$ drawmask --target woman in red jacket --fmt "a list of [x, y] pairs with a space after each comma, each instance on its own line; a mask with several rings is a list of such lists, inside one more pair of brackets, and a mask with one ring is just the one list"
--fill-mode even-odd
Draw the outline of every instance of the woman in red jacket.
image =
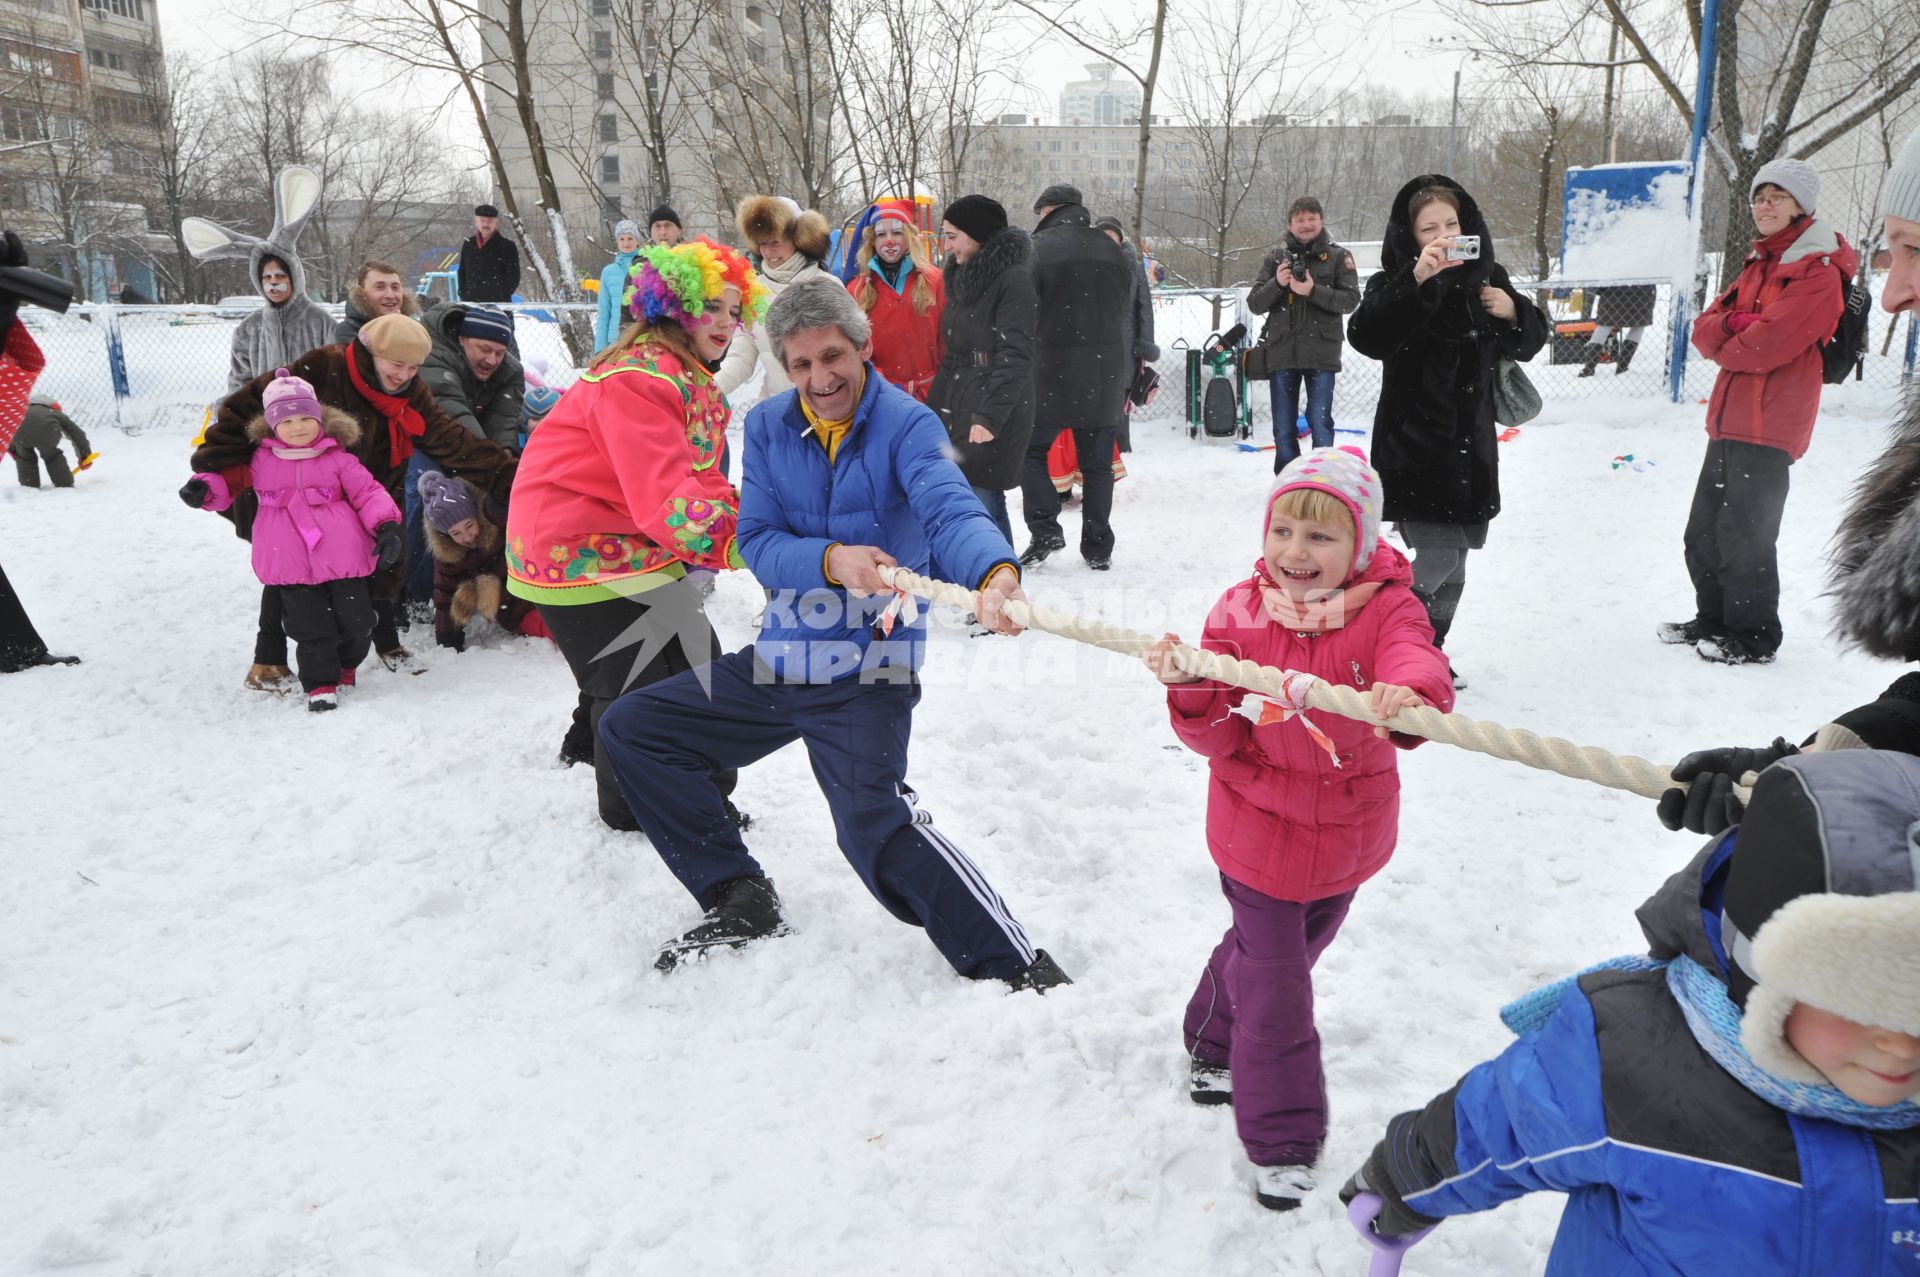
[[[1420, 740], [1328, 714], [1311, 721], [1273, 700], [1183, 673], [1169, 660], [1170, 634], [1145, 657], [1167, 688], [1172, 725], [1181, 740], [1210, 761], [1206, 838], [1233, 916], [1188, 1005], [1184, 1027], [1196, 1103], [1233, 1103], [1236, 1129], [1254, 1167], [1257, 1200], [1273, 1210], [1295, 1209], [1311, 1188], [1327, 1125], [1326, 1095], [1313, 1012], [1312, 966], [1341, 926], [1357, 887], [1385, 866], [1397, 839], [1399, 787], [1395, 747], [1412, 748]], [[1382, 720], [1413, 704], [1452, 708], [1452, 681], [1406, 559], [1380, 536], [1381, 480], [1356, 448], [1320, 448], [1287, 464], [1267, 504], [1263, 552], [1251, 576], [1222, 596], [1207, 619], [1200, 647], [1371, 691], [1370, 708]]]
[[889, 200], [876, 204], [876, 219], [863, 233], [858, 259], [860, 271], [847, 288], [873, 322], [873, 365], [889, 381], [924, 403], [943, 356], [941, 327], [946, 295], [941, 271], [931, 263], [925, 240], [913, 223], [913, 204], [907, 200]]
[[1749, 188], [1757, 239], [1734, 285], [1703, 312], [1692, 327], [1692, 345], [1721, 368], [1712, 391], [1706, 425], [1709, 440], [1684, 537], [1685, 560], [1696, 594], [1696, 615], [1689, 621], [1662, 623], [1656, 630], [1661, 642], [1693, 645], [1702, 659], [1725, 664], [1770, 663], [1782, 641], [1776, 542], [1788, 489], [1788, 468], [1807, 450], [1823, 386], [1821, 347], [1832, 337], [1843, 310], [1845, 285], [1858, 265], [1857, 256], [1836, 231], [1813, 216], [1820, 188], [1817, 173], [1805, 161], [1785, 159], [1762, 165]]
[[733, 250], [702, 238], [675, 246], [647, 245], [631, 266], [623, 301], [633, 320], [542, 421], [520, 459], [507, 514], [508, 593], [535, 604], [589, 703], [601, 818], [614, 829], [638, 829], [597, 741], [600, 717], [620, 694], [710, 661], [720, 651], [693, 584], [681, 585], [690, 568], [719, 569], [743, 566], [734, 545], [739, 497], [720, 466], [730, 408], [712, 377], [737, 328], [764, 313], [767, 294], [746, 260]]

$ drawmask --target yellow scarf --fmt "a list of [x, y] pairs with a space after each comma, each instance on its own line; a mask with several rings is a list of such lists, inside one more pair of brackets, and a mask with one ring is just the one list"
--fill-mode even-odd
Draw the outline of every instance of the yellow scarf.
[[[855, 414], [851, 413], [844, 419], [833, 421], [822, 420], [813, 410], [803, 391], [799, 391], [800, 406], [816, 437], [826, 449], [831, 463], [837, 461], [837, 451], [851, 427]], [[864, 366], [855, 389], [854, 403], [856, 412], [864, 392]]]

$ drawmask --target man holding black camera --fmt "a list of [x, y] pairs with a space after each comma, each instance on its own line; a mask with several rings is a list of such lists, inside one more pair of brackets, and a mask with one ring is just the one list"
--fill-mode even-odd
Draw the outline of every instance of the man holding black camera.
[[1248, 378], [1267, 378], [1270, 388], [1276, 448], [1275, 473], [1300, 454], [1296, 429], [1302, 384], [1307, 390], [1306, 415], [1315, 448], [1333, 445], [1332, 398], [1343, 346], [1343, 317], [1357, 308], [1361, 297], [1353, 255], [1335, 242], [1325, 228], [1322, 207], [1313, 196], [1295, 198], [1289, 209], [1289, 232], [1281, 244], [1265, 258], [1246, 300], [1251, 312], [1268, 315], [1258, 343], [1247, 355]]

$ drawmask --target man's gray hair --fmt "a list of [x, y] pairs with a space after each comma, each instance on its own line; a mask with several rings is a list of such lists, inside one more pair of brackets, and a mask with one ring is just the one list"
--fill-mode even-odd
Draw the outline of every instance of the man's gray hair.
[[856, 348], [865, 345], [871, 337], [871, 324], [866, 314], [843, 286], [831, 277], [813, 276], [788, 285], [772, 303], [765, 320], [766, 332], [775, 359], [785, 368], [784, 344], [787, 338], [798, 332], [822, 327], [837, 327]]

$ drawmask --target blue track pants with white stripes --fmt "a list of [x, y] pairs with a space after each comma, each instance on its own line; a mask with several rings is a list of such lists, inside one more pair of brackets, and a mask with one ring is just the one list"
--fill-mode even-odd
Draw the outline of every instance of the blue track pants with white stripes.
[[957, 971], [973, 979], [1011, 979], [1034, 961], [1034, 951], [1019, 923], [976, 865], [934, 826], [905, 780], [912, 711], [921, 694], [916, 683], [863, 683], [857, 678], [829, 684], [775, 683], [749, 647], [692, 671], [628, 692], [607, 709], [599, 729], [602, 743], [631, 809], [664, 862], [704, 910], [712, 907], [725, 881], [764, 873], [728, 817], [713, 773], [745, 767], [798, 739], [805, 742], [815, 776], [830, 806], [841, 851], [873, 896], [899, 920], [920, 926]]

